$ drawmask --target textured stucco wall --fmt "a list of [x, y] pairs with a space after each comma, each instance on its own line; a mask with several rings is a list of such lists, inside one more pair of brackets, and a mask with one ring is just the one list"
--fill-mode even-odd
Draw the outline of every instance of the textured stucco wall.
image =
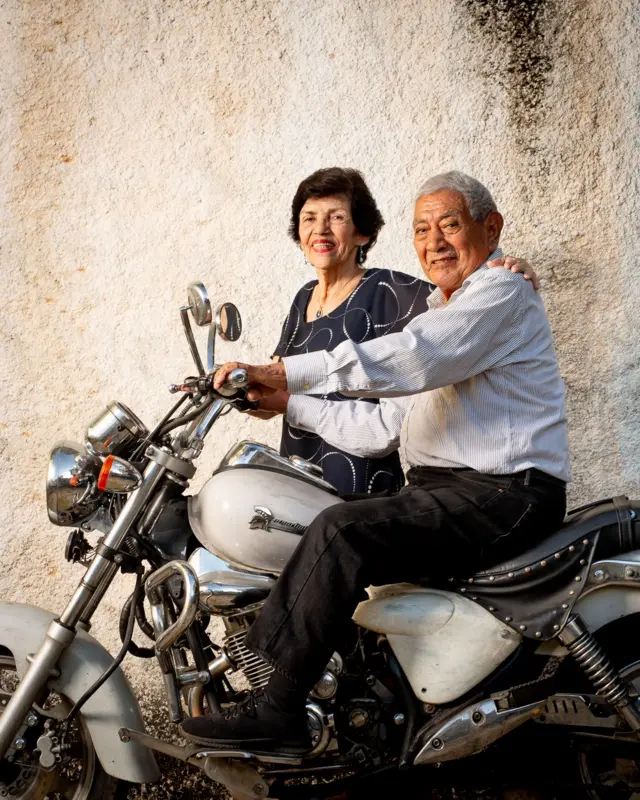
[[[300, 254], [285, 236], [290, 199], [298, 181], [313, 169], [337, 163], [364, 171], [388, 221], [369, 263], [419, 274], [408, 231], [413, 187], [427, 174], [456, 166], [488, 182], [507, 220], [504, 241], [507, 252], [528, 257], [538, 267], [568, 390], [575, 502], [616, 492], [638, 493], [640, 480], [639, 344], [636, 336], [640, 289], [636, 274], [640, 253], [637, 153], [640, 147], [639, 64], [640, 10], [633, 0], [611, 4], [598, 0], [370, 0], [350, 3], [343, 0], [168, 0], [164, 2], [4, 0], [0, 4], [0, 192], [2, 197], [0, 367], [0, 589], [3, 596], [59, 609], [80, 574], [62, 560], [66, 532], [50, 527], [44, 508], [44, 477], [49, 447], [58, 437], [77, 438], [96, 411], [110, 399], [121, 399], [150, 424], [170, 402], [166, 387], [192, 369], [177, 313], [188, 281], [204, 279], [214, 299], [234, 299], [244, 312], [246, 335], [239, 347], [226, 345], [219, 355], [263, 362], [277, 339], [280, 324], [295, 289], [309, 277]], [[228, 416], [209, 441], [198, 483], [232, 442], [245, 435], [275, 443], [278, 425]], [[111, 647], [116, 646], [115, 619], [127, 587], [120, 581], [96, 618], [95, 632]], [[149, 670], [134, 663], [128, 669], [138, 687], [149, 686]], [[174, 785], [166, 796], [191, 796]]]

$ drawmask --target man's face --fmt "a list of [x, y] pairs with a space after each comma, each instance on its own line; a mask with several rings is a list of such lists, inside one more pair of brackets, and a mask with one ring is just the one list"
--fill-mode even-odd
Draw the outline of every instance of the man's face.
[[414, 218], [414, 245], [422, 267], [428, 279], [440, 288], [447, 300], [461, 285], [463, 281], [486, 261], [491, 252], [497, 247], [503, 222], [499, 212], [491, 212], [483, 223], [475, 221], [470, 215], [465, 198], [457, 192], [450, 190], [442, 190], [435, 193], [421, 196], [416, 202]]

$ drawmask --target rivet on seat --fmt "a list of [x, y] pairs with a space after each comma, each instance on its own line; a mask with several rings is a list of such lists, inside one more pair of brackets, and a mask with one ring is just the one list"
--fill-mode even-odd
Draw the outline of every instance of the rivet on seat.
[[542, 633], [539, 631], [538, 630], [535, 634], [536, 638], [540, 638], [542, 637]]
[[553, 629], [557, 631], [557, 629], [558, 631], [560, 626], [556, 624], [553, 627]]
[[582, 545], [587, 545], [589, 544], [589, 540], [588, 539], [584, 539], [582, 543], [584, 544]]
[[568, 547], [570, 553], [575, 551], [575, 547], [576, 546], [572, 545]]
[[507, 576], [511, 578], [514, 577], [514, 573], [513, 572], [509, 572]]
[[585, 559], [581, 559], [579, 563], [580, 565], [584, 565], [586, 564], [586, 560]]
[[558, 559], [561, 557], [561, 553], [560, 552], [556, 552], [554, 556], [557, 560]]
[[470, 598], [474, 601], [477, 601], [478, 597], [477, 599], [477, 596], [473, 596]]
[[562, 608], [564, 609], [568, 609], [568, 604], [564, 603], [566, 604], [562, 604]]
[[489, 606], [489, 610], [490, 612], [494, 612], [497, 610], [494, 608], [495, 607]]
[[547, 564], [546, 560], [544, 560], [540, 562], [540, 565], [543, 567], [547, 566]]
[[525, 573], [530, 573], [531, 571], [531, 567], [526, 567], [525, 569]]
[[525, 631], [526, 629], [526, 625], [520, 625], [519, 628], [521, 631]]
[[581, 580], [581, 576], [576, 576], [575, 579], [576, 582], [580, 582]]
[[462, 587], [460, 590], [461, 593], [466, 593], [466, 588]]
[[510, 622], [512, 621], [512, 617], [511, 616], [507, 616], [506, 618], [505, 616], [505, 620], [506, 622]]
[[469, 578], [468, 580], [468, 584], [469, 582], [470, 584], [474, 582], [474, 579], [473, 578]]
[[569, 593], [570, 597], [571, 596], [575, 595], [575, 590], [570, 590]]
[[490, 580], [491, 582], [495, 580], [495, 578], [492, 574], [489, 578], [489, 582]]

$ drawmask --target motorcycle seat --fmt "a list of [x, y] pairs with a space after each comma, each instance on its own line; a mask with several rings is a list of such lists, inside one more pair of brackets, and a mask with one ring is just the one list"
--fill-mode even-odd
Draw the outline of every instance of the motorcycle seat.
[[585, 585], [592, 561], [640, 548], [640, 501], [630, 501], [624, 496], [595, 502], [572, 511], [567, 515], [561, 528], [530, 549], [504, 562], [493, 565], [465, 579], [453, 581], [455, 590], [466, 595], [486, 608], [499, 619], [520, 631], [524, 636], [544, 641], [554, 637], [567, 620]]

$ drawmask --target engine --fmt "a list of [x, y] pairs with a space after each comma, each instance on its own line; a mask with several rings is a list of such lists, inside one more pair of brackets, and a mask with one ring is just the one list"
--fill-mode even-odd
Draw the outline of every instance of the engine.
[[258, 615], [262, 603], [256, 603], [236, 613], [223, 617], [225, 629], [225, 637], [223, 641], [224, 649], [238, 671], [242, 672], [252, 690], [256, 691], [266, 686], [274, 668], [258, 655], [247, 648], [245, 644], [246, 634]]

